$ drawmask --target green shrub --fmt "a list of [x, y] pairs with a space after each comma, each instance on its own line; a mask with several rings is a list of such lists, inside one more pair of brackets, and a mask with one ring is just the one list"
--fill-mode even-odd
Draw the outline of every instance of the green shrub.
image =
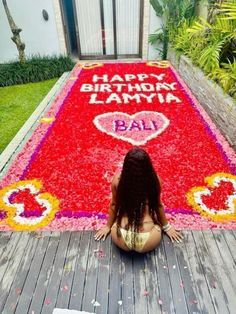
[[26, 60], [26, 61], [23, 65], [17, 61], [9, 63], [0, 64], [0, 86], [5, 86], [35, 82], [46, 80], [57, 77], [61, 76], [65, 71], [69, 71], [73, 68], [74, 64], [70, 57], [66, 56], [55, 56], [51, 57], [47, 56], [42, 57], [38, 56], [34, 56]]
[[187, 56], [192, 60], [193, 64], [201, 68], [207, 76], [216, 82], [231, 96], [236, 99], [236, 27], [236, 0], [231, 0], [226, 3], [222, 3], [217, 9], [215, 15], [211, 17], [211, 23], [205, 20], [196, 18], [188, 22], [184, 21], [179, 24], [178, 28], [169, 34], [170, 41], [173, 48], [177, 51], [178, 55], [183, 54]]
[[157, 16], [162, 17], [162, 24], [161, 28], [157, 29], [154, 33], [149, 35], [149, 43], [153, 44], [157, 43], [161, 43], [161, 49], [157, 48], [155, 49], [159, 52], [161, 59], [166, 60], [169, 41], [169, 36], [171, 32], [175, 31], [179, 24], [184, 20], [193, 18], [195, 15], [195, 8], [199, 0], [150, 0], [150, 4], [151, 4]]

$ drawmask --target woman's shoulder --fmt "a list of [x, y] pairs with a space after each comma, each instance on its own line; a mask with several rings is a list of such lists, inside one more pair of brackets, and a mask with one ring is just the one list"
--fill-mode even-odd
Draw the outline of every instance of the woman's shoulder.
[[113, 177], [111, 183], [111, 184], [113, 187], [117, 187], [119, 183], [121, 173], [119, 172], [117, 172]]

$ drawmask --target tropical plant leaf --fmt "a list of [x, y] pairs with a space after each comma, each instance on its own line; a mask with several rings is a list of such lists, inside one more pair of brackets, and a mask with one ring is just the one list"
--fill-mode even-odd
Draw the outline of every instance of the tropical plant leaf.
[[231, 19], [226, 18], [226, 15], [222, 14], [218, 16], [215, 19], [214, 25], [214, 29], [216, 29], [220, 32], [234, 32], [236, 28], [236, 23], [231, 20]]
[[211, 23], [203, 19], [193, 19], [190, 24], [185, 23], [186, 19], [181, 20], [183, 14], [188, 12], [187, 5], [192, 1], [188, 0], [172, 0], [173, 4], [181, 1], [182, 6], [176, 10], [176, 14], [179, 24], [175, 24], [175, 27], [169, 28], [169, 36], [171, 43], [177, 54], [183, 54], [189, 57], [193, 63], [203, 69], [206, 75], [222, 86], [224, 90], [234, 97], [236, 97], [236, 64], [235, 59], [236, 51], [236, 29], [235, 16], [236, 0], [224, 1], [218, 1], [216, 6], [216, 0], [208, 0], [213, 5], [215, 5], [214, 15], [212, 16]]
[[228, 59], [228, 63], [221, 63], [222, 67], [214, 70], [211, 74], [211, 78], [218, 82], [227, 93], [233, 97], [235, 97], [236, 95], [236, 60], [235, 58], [233, 62], [230, 62]]
[[226, 13], [226, 17], [222, 17], [222, 19], [229, 19], [236, 20], [236, 2], [234, 1], [229, 1], [231, 2], [223, 3], [222, 4], [220, 10], [220, 12], [224, 13], [225, 15]]
[[163, 1], [159, 0], [150, 0], [150, 3], [155, 11], [156, 15], [160, 17], [163, 15], [164, 9], [164, 5]]
[[208, 29], [212, 29], [212, 25], [207, 22], [206, 20], [202, 19], [198, 20], [200, 21], [196, 20], [193, 24], [192, 27], [188, 28], [188, 32], [190, 33], [203, 32]]
[[152, 6], [155, 11], [157, 16], [161, 16], [163, 24], [162, 27], [162, 31], [163, 35], [160, 35], [159, 31], [155, 31], [155, 34], [149, 35], [149, 42], [152, 44], [159, 41], [162, 42], [162, 55], [164, 59], [166, 58], [169, 41], [169, 37], [171, 37], [173, 33], [177, 30], [178, 26], [184, 21], [192, 18], [194, 15], [195, 4], [196, 4], [198, 0], [149, 0]]
[[158, 41], [163, 41], [163, 35], [164, 37], [163, 32], [164, 31], [159, 30], [159, 32], [157, 33], [150, 34], [148, 37], [148, 42], [152, 44], [154, 44]]
[[191, 3], [189, 3], [185, 8], [184, 16], [186, 19], [190, 18], [194, 15], [195, 3], [193, 2]]
[[230, 71], [231, 72], [231, 76], [235, 81], [236, 84], [236, 60], [235, 58], [233, 62], [230, 62], [230, 60], [228, 60], [228, 63], [222, 63], [223, 68]]
[[206, 46], [203, 50], [201, 55], [199, 59], [199, 64], [203, 69], [209, 73], [212, 69], [218, 68], [219, 66], [220, 53], [223, 46], [225, 42], [225, 40], [221, 40], [217, 42], [211, 44], [211, 46]]

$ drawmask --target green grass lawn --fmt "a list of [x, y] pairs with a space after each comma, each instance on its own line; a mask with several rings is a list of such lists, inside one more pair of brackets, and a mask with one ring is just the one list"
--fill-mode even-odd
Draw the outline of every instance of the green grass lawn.
[[57, 78], [35, 83], [31, 83], [27, 84], [10, 86], [4, 87], [0, 87], [0, 154], [15, 135], [37, 106], [50, 90], [57, 80]]

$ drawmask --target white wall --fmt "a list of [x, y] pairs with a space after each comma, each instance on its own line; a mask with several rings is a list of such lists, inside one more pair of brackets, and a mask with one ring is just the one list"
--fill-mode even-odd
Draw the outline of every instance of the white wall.
[[[52, 0], [39, 0], [41, 1], [33, 0], [7, 0], [8, 6], [16, 25], [22, 29], [20, 35], [22, 40], [26, 45], [25, 52], [27, 56], [34, 54], [47, 55], [60, 54], [59, 40], [57, 32], [55, 15]], [[18, 52], [16, 46], [11, 39], [12, 35], [10, 28], [2, 2], [0, 0], [0, 63], [10, 61], [18, 58]], [[47, 21], [43, 20], [42, 11], [44, 9], [49, 13], [49, 20]]]
[[[22, 41], [26, 44], [25, 52], [27, 57], [34, 54], [47, 55], [65, 53], [65, 47], [64, 38], [58, 2], [60, 0], [39, 0], [41, 1], [33, 0], [7, 0], [10, 11], [17, 26], [21, 28], [22, 32], [20, 33]], [[18, 51], [11, 39], [12, 35], [3, 6], [2, 1], [0, 1], [0, 63], [1, 63], [18, 59]], [[156, 29], [161, 27], [161, 18], [157, 17], [153, 9], [148, 0], [146, 0], [149, 12], [147, 13], [147, 23], [149, 23], [149, 27], [148, 34], [153, 33]], [[158, 44], [152, 45], [147, 43], [143, 46], [147, 46], [144, 51], [148, 50], [146, 55], [149, 60], [154, 60], [159, 58], [158, 53], [155, 49]], [[45, 21], [42, 16], [42, 10], [45, 9], [49, 15], [49, 20]], [[144, 40], [147, 40], [145, 34], [144, 35]], [[146, 33], [148, 28], [145, 28]]]
[[[150, 13], [149, 18], [150, 16], [149, 23], [149, 34], [154, 33], [156, 29], [161, 28], [161, 18], [157, 16], [154, 10], [150, 4]], [[155, 50], [156, 47], [160, 48], [163, 46], [159, 44], [155, 44], [153, 45], [149, 44], [148, 49], [148, 58], [149, 60], [153, 60], [160, 59], [159, 54], [157, 50]]]

